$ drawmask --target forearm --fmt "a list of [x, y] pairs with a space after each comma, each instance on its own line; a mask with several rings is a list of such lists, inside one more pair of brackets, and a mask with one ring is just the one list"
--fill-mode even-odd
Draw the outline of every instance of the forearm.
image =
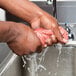
[[[13, 32], [13, 25], [16, 23], [12, 22], [6, 22], [0, 21], [0, 42], [8, 42], [14, 39], [15, 37], [16, 39], [15, 35], [16, 36], [15, 34], [17, 33]], [[11, 30], [11, 28], [12, 28], [12, 29]]]
[[29, 22], [33, 19], [31, 18], [36, 18], [36, 16], [39, 17], [43, 14], [43, 10], [41, 10], [38, 6], [31, 2], [27, 0], [3, 0], [2, 5], [3, 8], [7, 10], [11, 13], [23, 19], [24, 20], [28, 21]]
[[0, 2], [0, 6], [1, 8], [1, 4]]

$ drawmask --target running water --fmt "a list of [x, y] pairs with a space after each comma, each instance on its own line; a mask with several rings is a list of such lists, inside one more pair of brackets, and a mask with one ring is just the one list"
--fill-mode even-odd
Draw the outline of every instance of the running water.
[[60, 56], [62, 52], [62, 44], [58, 43], [56, 47], [57, 48], [59, 52], [58, 51], [57, 63], [57, 69], [59, 67], [60, 57]]
[[[27, 61], [28, 59], [29, 63], [30, 61], [31, 67], [28, 67], [28, 70], [31, 74], [31, 76], [38, 76], [38, 70], [43, 71], [41, 70], [45, 70], [46, 72], [47, 68], [40, 63], [43, 62], [44, 62], [46, 53], [47, 53], [48, 49], [48, 46], [46, 49], [39, 54], [35, 53], [31, 55], [27, 56], [26, 55], [23, 57], [22, 58], [24, 63], [23, 67], [25, 67], [26, 64], [25, 57]], [[58, 70], [60, 59], [61, 52], [62, 46], [61, 44], [57, 44], [56, 47], [57, 48], [59, 52], [58, 51], [57, 64], [56, 62], [57, 69]], [[49, 70], [48, 75], [51, 75], [51, 72]], [[57, 71], [56, 71], [54, 75], [57, 76]]]
[[[38, 76], [38, 70], [42, 71], [42, 70], [45, 70], [45, 71], [48, 70], [41, 64], [41, 62], [44, 62], [44, 59], [45, 59], [45, 55], [47, 52], [48, 51], [48, 47], [46, 48], [47, 49], [42, 51], [40, 54], [34, 53], [35, 54], [29, 55], [27, 56], [25, 55], [25, 56], [22, 56], [22, 59], [24, 63], [23, 67], [25, 67], [27, 63], [26, 60], [29, 62], [30, 62], [30, 67], [28, 67], [28, 71], [31, 73], [31, 76]], [[50, 71], [49, 74], [50, 74]], [[25, 60], [25, 59], [27, 59]], [[37, 60], [39, 60], [37, 61]]]
[[[47, 74], [47, 76], [58, 76], [60, 72], [60, 71], [62, 71], [61, 67], [64, 66], [64, 68], [63, 69], [65, 69], [65, 71], [63, 71], [65, 74], [64, 75], [66, 76], [67, 72], [66, 70], [70, 69], [71, 70], [71, 67], [66, 67], [66, 66], [69, 66], [70, 64], [68, 64], [69, 63], [71, 62], [71, 55], [72, 55], [72, 51], [71, 52], [72, 48], [70, 47], [69, 48], [64, 48], [64, 50], [62, 49], [62, 44], [58, 44], [56, 45], [56, 49], [58, 49], [58, 53], [56, 58], [56, 67], [55, 67], [55, 70], [52, 71], [52, 70], [48, 70], [48, 67], [46, 67], [46, 65], [43, 65], [43, 63], [45, 63], [46, 60], [45, 59], [46, 56], [45, 56], [48, 51], [48, 49], [49, 47], [45, 48], [42, 52], [37, 54], [37, 53], [35, 53], [31, 55], [26, 56], [26, 55], [22, 57], [23, 61], [24, 61], [24, 64], [23, 67], [26, 67], [26, 64], [31, 65], [27, 67], [27, 69], [30, 74], [30, 76], [39, 76], [38, 74], [39, 74], [39, 72], [43, 72], [43, 70], [46, 71]], [[69, 62], [65, 56], [68, 56], [69, 59]], [[54, 66], [55, 66], [50, 64], [50, 66], [49, 67]], [[62, 57], [62, 55], [64, 55], [65, 54], [65, 56]], [[63, 63], [65, 64], [65, 66], [63, 65]], [[29, 62], [30, 64], [26, 63]], [[71, 74], [71, 73], [68, 73], [68, 74]], [[50, 55], [52, 55], [51, 53]], [[63, 73], [62, 73], [63, 76]], [[63, 53], [65, 53], [63, 54]], [[48, 62], [49, 63], [49, 61]], [[63, 50], [63, 51], [62, 51]], [[56, 52], [57, 53], [57, 52]], [[54, 55], [55, 56], [55, 55]], [[52, 57], [52, 56], [51, 56]], [[65, 60], [65, 61], [64, 61]], [[62, 63], [61, 62], [62, 62]], [[65, 63], [64, 62], [65, 62]], [[67, 64], [66, 64], [67, 63]], [[61, 69], [61, 70], [60, 70]], [[60, 71], [59, 70], [60, 70]], [[71, 76], [71, 75], [70, 76]]]
[[56, 66], [57, 66], [57, 69], [54, 75], [57, 76], [58, 76], [59, 65], [61, 53], [62, 53], [62, 44], [58, 43], [57, 45], [56, 43], [56, 47], [58, 50], [58, 54]]

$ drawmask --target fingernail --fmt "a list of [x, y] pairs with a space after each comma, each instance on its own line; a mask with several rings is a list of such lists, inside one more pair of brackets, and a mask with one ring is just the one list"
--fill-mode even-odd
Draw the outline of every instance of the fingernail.
[[65, 43], [69, 41], [63, 38], [63, 40]]

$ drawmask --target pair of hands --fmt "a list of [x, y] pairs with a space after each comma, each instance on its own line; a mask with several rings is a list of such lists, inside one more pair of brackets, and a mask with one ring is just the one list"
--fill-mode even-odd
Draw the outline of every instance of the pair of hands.
[[[10, 30], [7, 34], [8, 36], [9, 32], [11, 32], [10, 35], [11, 33], [11, 37], [9, 34], [7, 41], [8, 46], [12, 49], [12, 51], [16, 53], [17, 55], [21, 55], [28, 54], [32, 53], [36, 51], [40, 52], [42, 47], [47, 47], [49, 45], [53, 45], [51, 44], [59, 42], [56, 38], [53, 32], [51, 31], [53, 30], [41, 28], [36, 28], [38, 29], [33, 30], [28, 26], [25, 25], [21, 23], [11, 23], [10, 26]], [[61, 33], [63, 38], [66, 39], [65, 42], [61, 42], [64, 43], [66, 43], [66, 40], [68, 40], [68, 34], [63, 28], [59, 26], [60, 33]]]
[[[32, 29], [28, 26], [25, 25], [21, 23], [15, 23], [15, 24], [13, 28], [11, 26], [12, 29], [16, 29], [12, 31], [19, 34], [15, 37], [17, 38], [13, 38], [15, 39], [8, 42], [7, 43], [8, 45], [13, 51], [14, 52], [18, 55], [30, 54], [31, 53], [36, 51], [37, 49], [38, 52], [42, 50], [39, 50], [43, 47], [45, 47], [49, 45], [52, 45], [54, 43], [61, 42], [62, 43], [66, 43], [68, 39], [68, 34], [62, 27], [58, 26], [59, 31], [58, 29], [58, 31], [61, 33], [59, 33], [61, 37], [61, 40], [57, 39], [57, 38], [52, 30], [43, 28], [39, 26], [41, 28], [32, 27], [35, 29]], [[38, 32], [41, 36], [41, 37], [37, 34]]]
[[[16, 26], [13, 27], [13, 29], [17, 30], [14, 32], [19, 33], [19, 36], [15, 36], [17, 37], [13, 40], [9, 42], [8, 41], [8, 46], [17, 54], [19, 55], [28, 54], [32, 52], [35, 52], [37, 48], [37, 47], [41, 46], [41, 43], [39, 39], [35, 33], [34, 30], [41, 27], [42, 28], [51, 30], [53, 32], [53, 36], [49, 37], [48, 42], [47, 40], [47, 45], [52, 45], [54, 43], [58, 42], [65, 43], [67, 42], [60, 32], [59, 26], [56, 19], [41, 9], [33, 3], [27, 0], [8, 0], [10, 1], [6, 0], [1, 0], [1, 7], [7, 10], [11, 13], [17, 16], [30, 23], [31, 24], [31, 28], [28, 27], [23, 24], [19, 23], [14, 25]], [[12, 29], [12, 26], [11, 27]]]

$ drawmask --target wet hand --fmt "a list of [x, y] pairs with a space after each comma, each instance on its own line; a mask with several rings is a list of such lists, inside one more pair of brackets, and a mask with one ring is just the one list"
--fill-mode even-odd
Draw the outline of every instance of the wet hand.
[[[35, 32], [37, 36], [40, 40], [43, 46], [43, 47], [47, 47], [48, 45], [52, 45], [52, 40], [54, 44], [56, 42], [58, 42], [54, 40], [55, 38], [54, 39], [54, 34], [51, 30], [47, 30], [42, 28], [39, 28], [34, 31]], [[66, 30], [64, 30], [60, 25], [59, 29], [61, 34], [65, 40], [68, 40], [68, 32], [67, 34]]]
[[[65, 30], [65, 33], [67, 33], [64, 28], [60, 27], [57, 21], [54, 17], [49, 14], [45, 12], [44, 13], [41, 17], [37, 17], [33, 19], [32, 18], [31, 25], [33, 29], [41, 28], [39, 27], [51, 30], [53, 33], [53, 34], [50, 39], [51, 40], [47, 39], [52, 42], [51, 43], [51, 44], [56, 42], [65, 43], [67, 42], [67, 39], [63, 37], [62, 32], [60, 29], [62, 28], [64, 32]], [[49, 44], [49, 43], [48, 42], [48, 44]]]
[[[36, 51], [37, 49], [41, 44], [40, 40], [39, 39], [31, 28], [30, 30], [30, 27], [23, 25], [25, 24], [18, 23], [16, 23], [12, 26], [9, 27], [11, 28], [10, 31], [12, 32], [10, 32], [12, 36], [13, 38], [15, 34], [16, 35], [15, 38], [14, 38], [6, 43], [8, 44], [8, 45], [12, 50], [14, 52], [18, 55], [30, 54], [31, 53]], [[9, 37], [10, 39], [11, 37], [11, 36]]]

